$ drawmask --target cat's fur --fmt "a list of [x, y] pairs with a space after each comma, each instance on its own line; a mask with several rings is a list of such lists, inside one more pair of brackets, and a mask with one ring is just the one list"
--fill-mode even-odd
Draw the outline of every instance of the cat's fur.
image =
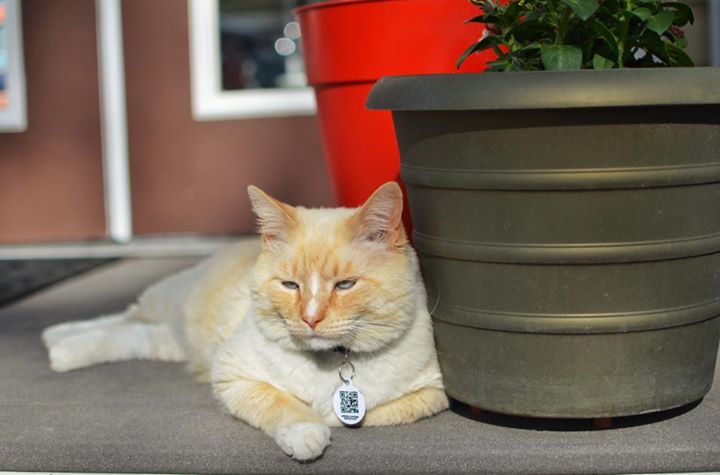
[[332, 350], [340, 346], [349, 349], [356, 373], [352, 383], [364, 393], [368, 410], [364, 426], [404, 424], [438, 413], [448, 407], [436, 356], [425, 292], [419, 273], [416, 254], [408, 244], [401, 221], [402, 193], [395, 183], [385, 184], [359, 209], [306, 209], [281, 203], [252, 186], [248, 191], [259, 221], [263, 244], [253, 247], [245, 243], [230, 247], [193, 268], [170, 277], [148, 288], [125, 312], [93, 320], [60, 324], [42, 332], [53, 370], [66, 371], [105, 362], [141, 358], [171, 361], [186, 361], [193, 372], [212, 383], [214, 394], [234, 415], [271, 435], [286, 453], [299, 460], [311, 460], [321, 455], [330, 441], [330, 426], [341, 426], [332, 409], [332, 396], [341, 382], [337, 372], [344, 355]]

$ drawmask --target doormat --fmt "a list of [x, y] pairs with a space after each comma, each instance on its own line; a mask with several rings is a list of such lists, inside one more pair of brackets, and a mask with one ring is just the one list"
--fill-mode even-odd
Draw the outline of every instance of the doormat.
[[14, 260], [0, 261], [0, 307], [68, 278], [117, 260], [108, 258], [109, 259], [58, 259], [36, 260]]

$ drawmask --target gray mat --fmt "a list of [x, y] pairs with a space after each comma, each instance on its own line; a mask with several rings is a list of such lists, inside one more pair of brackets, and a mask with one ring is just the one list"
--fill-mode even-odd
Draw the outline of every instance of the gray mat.
[[97, 367], [65, 374], [51, 373], [39, 336], [41, 328], [56, 322], [87, 317], [122, 309], [143, 287], [160, 276], [192, 263], [189, 259], [126, 260], [69, 280], [0, 311], [0, 471], [37, 471], [248, 473], [369, 473], [388, 472], [437, 473], [620, 473], [704, 471], [720, 469], [720, 396], [719, 383], [699, 405], [659, 416], [631, 419], [612, 430], [593, 430], [583, 425], [486, 416], [475, 421], [460, 410], [407, 426], [391, 428], [333, 429], [333, 443], [321, 460], [302, 466], [285, 457], [270, 438], [236, 420], [222, 410], [213, 399], [208, 386], [192, 382], [178, 364], [135, 362]]
[[0, 307], [26, 296], [36, 291], [60, 281], [112, 261], [112, 259], [49, 259], [45, 260], [0, 260]]

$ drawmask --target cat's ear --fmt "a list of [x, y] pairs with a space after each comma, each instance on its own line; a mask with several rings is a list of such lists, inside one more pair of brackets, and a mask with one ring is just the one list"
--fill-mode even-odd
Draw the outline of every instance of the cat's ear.
[[275, 245], [280, 243], [287, 242], [289, 234], [296, 223], [296, 212], [293, 207], [278, 200], [270, 196], [258, 188], [252, 185], [248, 187], [248, 192], [252, 205], [253, 210], [258, 219], [259, 231], [262, 236], [263, 243], [267, 245]]
[[398, 184], [394, 182], [388, 182], [378, 188], [368, 200], [356, 211], [351, 219], [354, 234], [358, 240], [388, 244], [390, 246], [401, 246], [407, 243], [407, 237], [402, 222], [403, 198], [402, 192]]

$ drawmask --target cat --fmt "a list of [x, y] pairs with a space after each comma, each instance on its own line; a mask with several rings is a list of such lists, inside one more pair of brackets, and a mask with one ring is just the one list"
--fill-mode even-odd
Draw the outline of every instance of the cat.
[[261, 238], [255, 246], [244, 243], [230, 246], [194, 267], [159, 281], [144, 291], [136, 303], [121, 313], [85, 321], [63, 323], [45, 329], [42, 335], [53, 370], [62, 372], [107, 362], [138, 358], [182, 362], [201, 380], [211, 382], [215, 397], [236, 417], [268, 433], [286, 454], [301, 462], [319, 458], [330, 443], [330, 426], [343, 426], [333, 409], [334, 394], [345, 378], [363, 394], [367, 410], [362, 426], [407, 424], [438, 413], [449, 407], [435, 351], [430, 317], [416, 254], [408, 242], [401, 220], [403, 201], [400, 187], [394, 182], [383, 185], [359, 208], [310, 209], [283, 204], [252, 185], [247, 189], [258, 221]]

